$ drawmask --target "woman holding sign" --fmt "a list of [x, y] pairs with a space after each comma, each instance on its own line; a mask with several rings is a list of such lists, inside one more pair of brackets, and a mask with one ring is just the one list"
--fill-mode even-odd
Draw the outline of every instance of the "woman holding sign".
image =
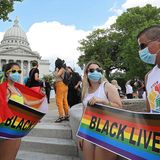
[[[10, 99], [17, 102], [21, 104], [33, 105], [41, 103], [43, 100], [44, 99], [40, 100], [30, 101], [26, 100], [18, 89], [14, 86], [14, 82], [19, 82], [21, 77], [21, 71], [20, 66], [16, 63], [10, 63], [6, 65], [5, 68], [4, 72], [6, 80], [7, 80], [6, 87], [4, 90], [4, 95], [7, 97], [2, 98], [2, 96], [1, 94], [0, 101], [1, 101], [0, 106], [5, 107], [5, 106], [1, 104], [6, 104], [7, 106], [7, 101]], [[14, 139], [4, 139], [0, 138], [0, 160], [14, 160], [18, 151], [20, 146], [21, 140], [20, 138]], [[2, 122], [6, 122], [4, 121], [0, 120]], [[9, 117], [11, 118], [13, 115]], [[7, 111], [10, 112], [10, 110]], [[1, 102], [3, 101], [4, 103]], [[1, 119], [1, 116], [0, 118]]]
[[[82, 92], [82, 96], [83, 110], [87, 107], [88, 103], [90, 105], [95, 105], [93, 104], [97, 103], [114, 107], [119, 108], [123, 107], [122, 106], [121, 100], [118, 93], [117, 89], [105, 79], [103, 75], [103, 71], [99, 63], [95, 62], [89, 62], [86, 66], [84, 72]], [[79, 142], [79, 146], [83, 153], [83, 159], [86, 160], [107, 160], [105, 159], [111, 160], [115, 160], [117, 157], [117, 155], [96, 145], [89, 142], [85, 140], [81, 139]]]

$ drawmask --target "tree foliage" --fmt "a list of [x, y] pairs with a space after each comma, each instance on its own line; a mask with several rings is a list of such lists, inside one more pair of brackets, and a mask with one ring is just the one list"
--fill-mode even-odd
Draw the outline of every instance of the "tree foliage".
[[140, 31], [147, 27], [152, 26], [150, 25], [160, 24], [160, 8], [154, 7], [147, 5], [143, 7], [135, 7], [129, 9], [117, 18], [116, 23], [113, 24], [110, 29], [98, 29], [89, 34], [86, 38], [80, 41], [80, 47], [78, 48], [83, 54], [79, 58], [78, 64], [82, 67], [90, 60], [96, 60], [100, 62], [106, 71], [107, 75], [110, 75], [111, 71], [115, 69], [122, 70], [126, 73], [126, 78], [131, 79], [134, 77], [144, 78], [144, 76], [152, 67], [152, 66], [144, 63], [140, 60], [138, 52], [137, 35]]
[[12, 6], [14, 6], [14, 2], [17, 1], [21, 2], [22, 1], [24, 0], [0, 0], [0, 19], [4, 21], [9, 20], [8, 14], [13, 11], [14, 11], [14, 7]]

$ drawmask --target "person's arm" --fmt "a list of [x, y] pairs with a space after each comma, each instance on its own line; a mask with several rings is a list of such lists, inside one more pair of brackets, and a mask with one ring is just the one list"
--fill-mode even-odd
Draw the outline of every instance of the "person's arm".
[[77, 89], [80, 85], [82, 83], [82, 79], [80, 75], [77, 73], [77, 81], [78, 81], [74, 88]]
[[78, 83], [76, 84], [74, 88], [76, 89], [80, 86], [81, 82], [82, 81], [78, 81]]
[[150, 105], [146, 94], [146, 111], [149, 112], [150, 112]]
[[89, 104], [91, 105], [94, 105], [95, 103], [99, 103], [101, 104], [110, 106], [118, 108], [122, 108], [122, 103], [117, 89], [115, 88], [117, 87], [115, 87], [108, 82], [109, 83], [106, 83], [104, 87], [105, 87], [105, 91], [106, 95], [107, 98], [105, 99], [94, 97], [91, 98], [91, 100], [89, 100]]
[[39, 74], [37, 73], [35, 73], [34, 77], [36, 81], [37, 81], [41, 80], [39, 78]]
[[[150, 112], [151, 108], [149, 102], [147, 94], [148, 94], [146, 89], [146, 111], [149, 112]], [[145, 88], [147, 83], [148, 78], [148, 74], [149, 74], [148, 72], [145, 76]]]
[[35, 69], [33, 69], [34, 80], [37, 81], [41, 80], [39, 78], [39, 71], [36, 67]]
[[121, 99], [119, 95], [118, 91], [112, 84], [108, 83], [106, 83], [105, 86], [105, 91], [108, 98], [108, 101], [106, 105], [110, 105], [110, 106], [118, 108], [122, 108], [122, 104]]
[[64, 68], [62, 68], [60, 69], [55, 71], [55, 76], [60, 77], [61, 77], [64, 72]]
[[28, 100], [24, 97], [24, 103], [29, 106], [30, 106], [42, 103], [44, 99], [45, 98], [43, 98], [39, 100], [30, 101]]

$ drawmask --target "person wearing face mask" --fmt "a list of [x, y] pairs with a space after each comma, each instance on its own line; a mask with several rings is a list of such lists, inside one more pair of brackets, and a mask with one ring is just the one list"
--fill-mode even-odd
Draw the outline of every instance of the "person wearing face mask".
[[140, 32], [137, 36], [137, 38], [139, 46], [139, 55], [141, 60], [146, 63], [149, 64], [155, 65], [152, 70], [147, 73], [145, 77], [146, 98], [147, 110], [149, 112], [160, 112], [160, 25], [157, 25], [153, 26], [146, 28]]
[[29, 105], [33, 105], [41, 103], [43, 100], [44, 99], [40, 100], [30, 101], [26, 99], [26, 98], [22, 96], [21, 92], [14, 86], [14, 82], [15, 82], [19, 83], [21, 78], [21, 72], [22, 72], [20, 68], [19, 64], [15, 63], [10, 63], [6, 65], [4, 73], [5, 75], [5, 77], [8, 82], [8, 88], [7, 93], [8, 99], [11, 99], [22, 104], [25, 104], [31, 106]]
[[[107, 81], [103, 75], [103, 71], [99, 63], [97, 62], [93, 62], [91, 61], [86, 65], [82, 82], [82, 96], [83, 112], [89, 102], [90, 105], [94, 105], [96, 103], [107, 105], [118, 108], [122, 108], [122, 105], [121, 100], [119, 94], [117, 90], [112, 84]], [[82, 151], [84, 160], [106, 160], [106, 158], [110, 160], [115, 160], [117, 157], [117, 155], [96, 145], [82, 139], [79, 139], [79, 146]]]
[[[8, 139], [9, 140], [5, 139], [0, 139], [0, 147], [1, 145], [0, 154], [0, 159], [9, 160], [15, 159], [16, 157], [16, 155], [19, 149], [21, 141], [21, 139], [12, 140]], [[7, 96], [7, 100], [10, 96], [11, 99], [16, 99], [16, 95], [15, 98], [13, 93], [11, 96], [11, 92], [13, 89], [13, 83], [16, 82], [14, 81], [19, 82], [20, 78], [20, 75], [21, 71], [19, 65], [16, 63], [10, 63], [6, 65], [5, 64], [4, 73], [5, 77], [8, 82]], [[17, 99], [18, 102], [23, 103], [23, 97], [22, 99], [20, 95]]]
[[[7, 94], [6, 101], [8, 101], [10, 99], [15, 101], [21, 104], [33, 105], [41, 103], [43, 100], [44, 99], [40, 100], [30, 101], [26, 100], [18, 89], [14, 86], [14, 82], [20, 82], [21, 76], [21, 71], [20, 66], [16, 63], [8, 63], [10, 64], [6, 64], [4, 70], [5, 79], [7, 82]], [[14, 160], [19, 149], [21, 141], [21, 139], [17, 139], [13, 140], [9, 139], [1, 139], [0, 137], [0, 160], [2, 159], [5, 160]]]

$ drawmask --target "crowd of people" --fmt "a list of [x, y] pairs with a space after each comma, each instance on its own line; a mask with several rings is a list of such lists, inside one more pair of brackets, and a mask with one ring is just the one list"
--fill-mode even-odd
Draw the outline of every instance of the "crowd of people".
[[71, 67], [67, 67], [64, 60], [61, 60], [60, 58], [57, 58], [56, 62], [55, 60], [55, 69], [54, 73], [55, 81], [55, 87], [56, 99], [56, 103], [58, 108], [59, 116], [57, 120], [54, 122], [61, 122], [65, 120], [69, 120], [69, 108], [78, 103], [80, 103], [81, 99], [81, 90], [80, 92], [81, 77], [78, 73], [74, 72], [72, 68]]
[[[146, 76], [144, 81], [137, 78], [133, 80], [128, 80], [125, 85], [125, 91], [122, 91], [122, 88], [115, 79], [110, 82], [105, 78], [103, 73], [103, 69], [99, 63], [92, 61], [88, 63], [85, 67], [84, 71], [83, 78], [69, 66], [66, 66], [65, 61], [58, 58], [55, 62], [55, 69], [53, 75], [55, 79], [54, 85], [56, 97], [56, 102], [58, 109], [58, 118], [54, 121], [57, 123], [69, 120], [69, 108], [78, 103], [82, 102], [84, 111], [88, 104], [93, 105], [96, 103], [107, 105], [117, 108], [122, 108], [122, 104], [121, 99], [126, 97], [127, 99], [131, 99], [135, 97], [140, 98], [145, 98], [147, 103], [147, 112], [160, 112], [160, 103], [156, 103], [158, 99], [160, 91], [159, 83], [160, 79], [159, 75], [160, 69], [160, 36], [160, 26], [153, 26], [143, 30], [138, 34], [137, 38], [139, 46], [139, 55], [141, 60], [146, 63], [150, 64], [154, 64], [155, 66]], [[41, 101], [32, 102], [28, 102], [22, 97], [20, 91], [12, 84], [15, 82], [19, 82], [20, 78], [21, 71], [20, 66], [16, 63], [10, 63], [5, 66], [4, 72], [5, 78], [8, 82], [7, 95], [6, 99], [12, 98], [20, 103], [32, 104], [41, 103]], [[83, 139], [79, 139], [78, 143], [80, 148], [82, 151], [84, 160], [90, 160], [97, 159], [101, 160], [105, 159], [114, 160], [118, 157], [116, 154], [102, 148]], [[50, 103], [50, 96], [51, 86], [47, 77], [44, 82], [40, 80], [39, 75], [38, 62], [33, 60], [32, 67], [29, 73], [29, 77], [25, 81], [25, 85], [31, 88], [37, 92], [41, 92], [41, 88], [45, 88], [45, 92], [47, 97], [48, 103]], [[3, 154], [4, 159], [15, 159], [18, 150], [20, 145], [21, 141], [20, 139], [14, 140], [8, 140], [0, 139], [0, 144], [1, 148], [0, 153], [0, 158]], [[156, 93], [156, 97], [155, 95], [153, 100], [152, 92]]]

